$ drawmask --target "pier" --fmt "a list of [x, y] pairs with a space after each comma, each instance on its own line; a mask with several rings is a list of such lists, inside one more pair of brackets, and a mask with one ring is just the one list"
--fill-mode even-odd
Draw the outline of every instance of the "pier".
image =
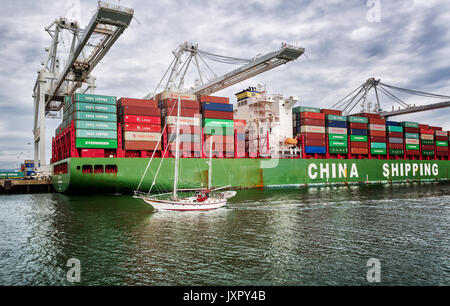
[[0, 194], [18, 194], [41, 193], [50, 193], [54, 191], [51, 179], [41, 180], [35, 180], [13, 179], [0, 179]]

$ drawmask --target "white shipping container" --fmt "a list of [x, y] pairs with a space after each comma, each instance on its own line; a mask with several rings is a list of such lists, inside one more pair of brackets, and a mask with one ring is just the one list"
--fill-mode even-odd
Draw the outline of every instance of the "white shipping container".
[[424, 140], [434, 140], [434, 135], [430, 134], [420, 134], [420, 138]]
[[125, 131], [124, 137], [125, 141], [148, 141], [153, 142], [158, 141], [160, 137], [160, 133], [156, 133], [138, 132], [131, 132], [127, 131], [126, 133]]
[[[165, 99], [178, 99], [179, 94], [176, 92], [165, 91], [159, 94], [158, 94], [157, 98], [160, 102], [161, 101]], [[180, 99], [183, 100], [191, 100], [195, 101], [197, 100], [195, 95], [193, 94], [188, 94], [182, 93]]]
[[328, 130], [328, 134], [341, 134], [346, 135], [347, 133], [347, 128], [328, 127], [327, 132]]
[[380, 131], [386, 131], [386, 127], [385, 125], [373, 124], [369, 124], [369, 130]]
[[435, 135], [438, 136], [447, 136], [447, 132], [445, 131], [435, 131]]
[[325, 132], [325, 127], [319, 126], [313, 126], [303, 125], [305, 126], [301, 126], [301, 132], [304, 133], [320, 133], [324, 134]]
[[[201, 122], [200, 117], [180, 117], [180, 125], [197, 126], [201, 126]], [[176, 125], [177, 120], [177, 116], [167, 116], [166, 119], [167, 124]]]
[[419, 139], [405, 138], [405, 143], [408, 144], [417, 144], [418, 146], [419, 142]]

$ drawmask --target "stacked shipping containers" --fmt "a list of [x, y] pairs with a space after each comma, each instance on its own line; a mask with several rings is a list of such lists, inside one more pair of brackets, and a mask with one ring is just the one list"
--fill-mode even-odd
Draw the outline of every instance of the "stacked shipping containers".
[[349, 140], [350, 154], [355, 155], [369, 155], [368, 129], [368, 118], [364, 117], [354, 116], [348, 116], [348, 133], [350, 138]]
[[[184, 157], [201, 157], [202, 145], [201, 120], [199, 102], [195, 100], [195, 96], [189, 96], [184, 96], [180, 99], [179, 138], [180, 147], [179, 148], [180, 155]], [[171, 153], [171, 156], [175, 156], [176, 146], [176, 128], [178, 112], [178, 100], [176, 96], [175, 98], [168, 98], [161, 100], [162, 114], [163, 124], [166, 124], [166, 136], [164, 146]]]
[[326, 154], [326, 135], [325, 114], [320, 112], [320, 108], [304, 107], [300, 106], [293, 109], [294, 115], [294, 125], [297, 131], [297, 135], [300, 134], [302, 141], [302, 148], [304, 153], [309, 154]]
[[419, 124], [416, 122], [402, 122], [402, 124], [404, 131], [404, 144], [405, 152], [404, 152], [406, 156], [418, 156], [420, 155], [419, 144]]
[[436, 154], [438, 157], [447, 156], [449, 155], [449, 143], [447, 133], [446, 131], [437, 130], [435, 131], [436, 149]]
[[[234, 157], [235, 140], [234, 131], [235, 131], [233, 117], [233, 104], [227, 104], [228, 100], [222, 100], [213, 99], [217, 102], [202, 102], [202, 109], [204, 138], [204, 154], [209, 157], [210, 146], [214, 156], [223, 157], [221, 156]], [[206, 97], [201, 100], [206, 101], [212, 101]], [[222, 97], [214, 97], [219, 99]]]
[[367, 119], [369, 119], [369, 124], [370, 150], [371, 154], [380, 155], [387, 155], [386, 121], [379, 116], [371, 116]]
[[90, 149], [100, 155], [103, 155], [102, 149], [117, 149], [117, 120], [116, 97], [76, 93], [70, 100], [70, 104], [66, 108], [68, 115], [66, 119], [67, 124], [63, 122], [64, 129], [73, 122], [75, 130], [75, 148]]
[[434, 135], [435, 133], [433, 129], [431, 129], [429, 125], [427, 125], [419, 124], [420, 139], [420, 143], [421, 155], [423, 156], [427, 156], [434, 157], [435, 153], [435, 140]]
[[246, 157], [245, 153], [246, 143], [246, 136], [245, 131], [246, 121], [244, 120], [235, 119], [234, 122], [235, 143], [235, 148], [236, 156], [234, 157], [241, 158]]
[[[328, 154], [348, 154], [348, 140], [347, 117], [345, 116], [330, 114], [326, 114], [326, 126], [328, 130]], [[322, 113], [328, 113], [328, 110], [323, 111], [322, 109]]]
[[403, 128], [400, 122], [390, 121], [386, 121], [387, 132], [388, 138], [388, 152], [390, 156], [403, 156], [404, 154], [404, 147]]
[[160, 139], [161, 131], [161, 111], [156, 101], [152, 100], [145, 100], [125, 98], [121, 98], [118, 102], [118, 114], [122, 129], [122, 145], [124, 150], [131, 151], [146, 151], [161, 150], [161, 143]]

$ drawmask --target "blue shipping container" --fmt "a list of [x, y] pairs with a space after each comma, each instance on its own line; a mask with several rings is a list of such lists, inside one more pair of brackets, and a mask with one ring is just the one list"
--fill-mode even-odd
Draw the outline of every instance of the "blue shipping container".
[[31, 176], [35, 174], [35, 171], [27, 171], [26, 174], [26, 176]]
[[326, 152], [326, 147], [310, 146], [305, 146], [305, 153], [312, 154], [312, 153], [325, 154]]
[[347, 122], [345, 121], [327, 121], [327, 123], [326, 123], [328, 127], [345, 128], [347, 128]]
[[215, 103], [209, 102], [205, 102], [203, 103], [202, 104], [202, 110], [216, 111], [233, 112], [233, 105], [231, 104]]
[[386, 125], [389, 126], [401, 126], [401, 123], [400, 122], [390, 121], [386, 121]]
[[26, 163], [25, 166], [27, 168], [34, 168], [34, 163]]
[[368, 135], [368, 130], [364, 129], [350, 129], [350, 134], [353, 135], [364, 135], [364, 136]]

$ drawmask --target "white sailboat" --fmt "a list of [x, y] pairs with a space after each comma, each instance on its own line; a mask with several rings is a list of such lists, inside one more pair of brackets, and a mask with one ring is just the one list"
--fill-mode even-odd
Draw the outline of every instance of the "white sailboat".
[[[230, 191], [216, 192], [232, 186], [226, 186], [218, 188], [212, 189], [212, 141], [210, 141], [210, 151], [208, 177], [208, 187], [205, 189], [178, 189], [180, 155], [179, 152], [180, 139], [179, 134], [180, 126], [179, 121], [181, 105], [180, 93], [178, 97], [177, 110], [176, 137], [176, 144], [173, 191], [171, 193], [151, 194], [152, 188], [155, 186], [161, 163], [154, 177], [152, 184], [148, 193], [139, 192], [139, 187], [141, 186], [143, 179], [146, 174], [154, 155], [154, 153], [147, 166], [140, 183], [135, 193], [135, 198], [139, 198], [152, 206], [157, 211], [204, 211], [216, 209], [227, 205], [227, 199], [236, 195], [236, 191]], [[196, 191], [196, 195], [185, 197], [179, 197], [179, 192], [191, 192]], [[163, 162], [164, 156], [160, 162]], [[163, 131], [166, 127], [165, 124]]]

